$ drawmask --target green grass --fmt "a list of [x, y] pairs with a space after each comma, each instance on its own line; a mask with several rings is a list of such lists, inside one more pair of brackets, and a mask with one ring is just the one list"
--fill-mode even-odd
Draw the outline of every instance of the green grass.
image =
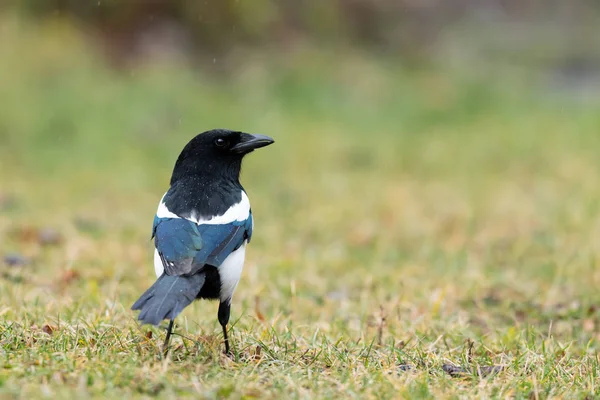
[[[454, 71], [407, 72], [391, 61], [373, 60], [363, 55], [299, 52], [276, 58], [241, 57], [230, 78], [214, 77], [191, 68], [163, 61], [118, 72], [108, 69], [64, 20], [33, 28], [5, 17], [0, 42], [1, 54], [15, 54], [0, 65], [0, 254], [18, 253], [33, 261], [20, 269], [2, 265], [0, 285], [0, 394], [8, 398], [159, 397], [261, 398], [591, 398], [600, 394], [600, 269], [600, 134], [600, 104], [566, 102], [535, 82], [493, 73], [476, 77]], [[277, 143], [248, 157], [242, 178], [251, 199], [257, 225], [232, 309], [234, 360], [223, 357], [215, 303], [196, 303], [179, 316], [174, 348], [166, 360], [159, 356], [164, 330], [138, 326], [129, 305], [153, 282], [151, 220], [179, 150], [196, 132], [215, 127], [227, 127], [272, 135]], [[36, 234], [42, 227], [55, 229], [63, 239], [56, 245], [41, 245]], [[444, 364], [463, 368], [464, 374], [454, 377], [444, 371]], [[503, 369], [487, 377], [480, 373], [493, 364]]]

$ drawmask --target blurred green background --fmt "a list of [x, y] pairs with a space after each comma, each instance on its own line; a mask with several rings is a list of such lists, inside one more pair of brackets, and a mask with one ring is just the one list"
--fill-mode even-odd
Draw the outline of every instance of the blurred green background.
[[[87, 393], [100, 396], [203, 395], [210, 397], [330, 398], [343, 389], [348, 397], [409, 398], [595, 395], [597, 389], [600, 316], [600, 246], [600, 5], [597, 1], [471, 0], [206, 1], [143, 1], [9, 0], [0, 5], [0, 255], [4, 260], [0, 287], [4, 368], [0, 374], [2, 393], [72, 397]], [[169, 369], [153, 358], [162, 331], [149, 340], [134, 322], [129, 306], [154, 279], [149, 237], [152, 218], [180, 150], [195, 134], [218, 126], [274, 136], [276, 144], [247, 158], [242, 177], [256, 216], [256, 231], [232, 310], [238, 358], [233, 366], [218, 359], [219, 333], [214, 304], [197, 304], [184, 311], [180, 329], [204, 342], [194, 350], [179, 348]], [[472, 363], [504, 366], [508, 372], [488, 381], [472, 370], [469, 380], [452, 380], [441, 367], [450, 360], [468, 370]], [[475, 341], [474, 360], [464, 356], [464, 341]], [[416, 374], [398, 374], [398, 364], [418, 366]]]
[[[380, 152], [400, 171], [442, 162], [459, 164], [444, 172], [471, 170], [480, 160], [471, 157], [510, 157], [482, 167], [505, 170], [513, 158], [534, 160], [537, 155], [526, 152], [537, 145], [562, 146], [562, 140], [589, 150], [589, 141], [596, 143], [598, 93], [600, 89], [599, 29], [600, 7], [593, 1], [575, 1], [568, 4], [510, 0], [464, 1], [259, 1], [255, 2], [133, 1], [8, 1], [2, 5], [0, 44], [5, 55], [1, 68], [0, 150], [5, 173], [53, 176], [56, 169], [72, 176], [99, 173], [110, 167], [132, 176], [123, 180], [145, 187], [163, 186], [154, 173], [166, 173], [164, 163], [195, 133], [217, 126], [268, 133], [279, 138], [281, 163], [300, 153], [291, 149], [313, 136], [332, 144], [335, 155], [328, 161], [341, 167], [341, 159], [368, 172], [369, 163], [381, 161]], [[429, 146], [457, 140], [459, 154], [440, 160], [429, 154]], [[478, 152], [465, 149], [484, 145]]]

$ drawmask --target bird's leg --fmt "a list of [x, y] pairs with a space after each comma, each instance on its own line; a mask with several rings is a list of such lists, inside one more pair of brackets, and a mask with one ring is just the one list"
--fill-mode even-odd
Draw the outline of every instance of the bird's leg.
[[219, 306], [218, 313], [218, 318], [223, 330], [225, 349], [225, 354], [231, 357], [232, 355], [230, 349], [229, 340], [227, 330], [227, 324], [229, 320], [230, 316], [230, 305], [229, 301], [222, 301]]
[[168, 352], [168, 348], [172, 331], [174, 323], [174, 319], [171, 319], [168, 326], [166, 335], [165, 340], [163, 346], [163, 353], [165, 357], [167, 356]]

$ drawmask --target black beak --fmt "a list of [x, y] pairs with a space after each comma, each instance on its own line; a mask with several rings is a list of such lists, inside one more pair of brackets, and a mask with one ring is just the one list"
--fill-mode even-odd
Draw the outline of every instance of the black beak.
[[258, 148], [265, 147], [275, 142], [271, 137], [265, 135], [257, 134], [252, 134], [242, 133], [240, 142], [235, 145], [231, 148], [232, 151], [238, 153], [248, 153]]

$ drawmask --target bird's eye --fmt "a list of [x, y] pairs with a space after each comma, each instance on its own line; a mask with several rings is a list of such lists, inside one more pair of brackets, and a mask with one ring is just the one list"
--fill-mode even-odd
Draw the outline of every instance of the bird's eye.
[[215, 141], [215, 145], [218, 147], [224, 147], [227, 145], [228, 141], [222, 138], [217, 138]]

